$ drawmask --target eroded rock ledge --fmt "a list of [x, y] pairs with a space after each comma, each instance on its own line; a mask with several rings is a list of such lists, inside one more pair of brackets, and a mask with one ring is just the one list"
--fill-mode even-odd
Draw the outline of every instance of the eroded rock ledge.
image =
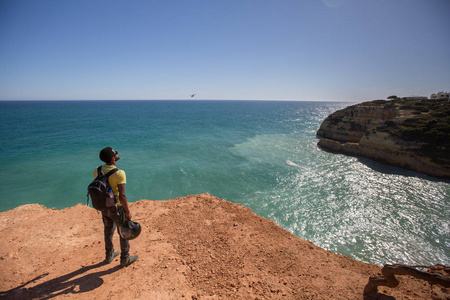
[[399, 99], [390, 101], [379, 100], [357, 104], [335, 112], [326, 118], [316, 134], [321, 137], [317, 145], [332, 151], [344, 153], [350, 155], [367, 157], [375, 160], [433, 176], [443, 178], [450, 178], [450, 103], [446, 100], [416, 100], [412, 99], [404, 100]]
[[[0, 213], [0, 232], [3, 240], [0, 249], [0, 299], [222, 299], [363, 299], [364, 288], [372, 276], [381, 275], [381, 267], [353, 260], [347, 257], [331, 253], [295, 236], [278, 226], [274, 222], [256, 215], [247, 207], [229, 202], [207, 194], [199, 194], [163, 201], [141, 200], [130, 204], [134, 220], [140, 222], [143, 228], [141, 235], [131, 242], [131, 255], [139, 254], [139, 260], [127, 268], [120, 268], [118, 257], [110, 264], [103, 264], [104, 255], [103, 226], [100, 214], [94, 209], [81, 204], [60, 210], [46, 208], [37, 204], [21, 206], [12, 210]], [[440, 286], [430, 286], [427, 282], [414, 278], [403, 277], [398, 288], [378, 288], [380, 299], [448, 299], [450, 293]], [[115, 234], [115, 247], [120, 244]]]

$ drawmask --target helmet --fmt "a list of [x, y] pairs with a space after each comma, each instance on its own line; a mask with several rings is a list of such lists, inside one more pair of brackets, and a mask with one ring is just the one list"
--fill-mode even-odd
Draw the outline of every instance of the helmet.
[[118, 230], [121, 237], [127, 240], [131, 240], [134, 239], [140, 235], [141, 231], [141, 226], [139, 223], [129, 220], [127, 220], [123, 225], [118, 227]]

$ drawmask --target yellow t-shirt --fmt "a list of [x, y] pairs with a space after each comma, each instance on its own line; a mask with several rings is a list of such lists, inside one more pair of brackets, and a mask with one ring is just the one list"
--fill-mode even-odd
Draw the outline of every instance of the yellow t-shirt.
[[[116, 197], [118, 206], [119, 205], [121, 205], [119, 198], [118, 184], [125, 184], [126, 182], [126, 175], [124, 171], [119, 169], [118, 171], [108, 177], [108, 182], [112, 190]], [[117, 167], [113, 165], [106, 165], [106, 164], [102, 166], [102, 170], [103, 174], [105, 174]], [[98, 174], [97, 173], [97, 168], [95, 168], [94, 173], [94, 178], [96, 178]]]

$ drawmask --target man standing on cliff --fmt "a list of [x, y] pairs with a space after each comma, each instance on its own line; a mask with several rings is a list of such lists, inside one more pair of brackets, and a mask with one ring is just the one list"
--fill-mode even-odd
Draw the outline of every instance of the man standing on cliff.
[[[108, 181], [117, 201], [117, 205], [107, 208], [101, 212], [104, 225], [104, 230], [105, 250], [106, 254], [105, 263], [110, 263], [119, 255], [119, 251], [114, 251], [113, 241], [113, 237], [116, 227], [122, 225], [127, 220], [131, 220], [132, 216], [128, 206], [127, 198], [125, 192], [126, 175], [123, 170], [119, 170], [108, 177]], [[113, 150], [111, 147], [107, 147], [102, 149], [99, 155], [100, 159], [106, 164], [102, 166], [103, 175], [116, 168], [116, 163], [120, 158], [117, 151]], [[129, 250], [130, 246], [129, 241], [123, 238], [119, 234], [121, 251], [120, 264], [122, 266], [128, 266], [137, 260], [139, 256], [129, 256]], [[94, 178], [97, 177], [97, 167], [94, 172]]]

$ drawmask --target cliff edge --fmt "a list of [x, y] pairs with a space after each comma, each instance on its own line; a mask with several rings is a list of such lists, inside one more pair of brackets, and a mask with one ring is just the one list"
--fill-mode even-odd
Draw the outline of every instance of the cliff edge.
[[390, 101], [378, 100], [354, 105], [338, 111], [328, 116], [321, 125], [317, 133], [320, 138], [318, 145], [331, 151], [344, 153], [350, 155], [367, 157], [385, 163], [397, 166], [436, 177], [445, 178], [450, 178], [450, 102], [446, 100], [398, 99]]
[[[127, 268], [120, 268], [118, 257], [110, 264], [103, 264], [104, 255], [103, 226], [100, 215], [94, 209], [81, 204], [61, 210], [49, 209], [37, 204], [22, 206], [0, 214], [0, 232], [2, 240], [0, 251], [0, 299], [47, 299], [51, 298], [92, 299], [362, 299], [364, 287], [368, 283], [369, 277], [380, 273], [381, 267], [353, 260], [347, 257], [331, 253], [293, 235], [269, 220], [252, 213], [249, 208], [220, 199], [207, 194], [202, 194], [162, 201], [141, 200], [130, 204], [135, 221], [140, 222], [143, 228], [141, 235], [131, 242], [131, 255], [139, 254], [139, 260]], [[399, 288], [379, 288], [379, 299], [444, 299], [450, 295], [441, 287], [407, 276], [401, 276]], [[114, 242], [117, 250], [119, 243], [116, 233]]]

